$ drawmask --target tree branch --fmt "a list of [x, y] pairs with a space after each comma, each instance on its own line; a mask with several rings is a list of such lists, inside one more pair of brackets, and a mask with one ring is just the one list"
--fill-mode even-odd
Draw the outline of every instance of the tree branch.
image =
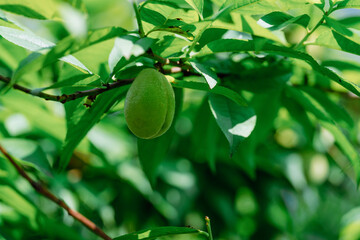
[[[133, 79], [126, 79], [122, 80], [119, 80], [115, 82], [103, 85], [103, 87], [96, 88], [77, 92], [70, 94], [54, 95], [46, 93], [42, 91], [35, 91], [31, 89], [25, 87], [18, 84], [14, 84], [13, 87], [15, 89], [23, 92], [46, 100], [59, 102], [64, 103], [84, 97], [92, 96], [96, 96], [104, 92], [123, 86], [130, 84], [135, 80]], [[170, 61], [167, 59], [157, 56], [150, 52], [153, 57], [157, 58], [158, 61], [162, 60], [164, 65], [172, 64], [177, 66], [172, 67], [172, 68], [167, 70], [163, 70], [163, 74], [170, 74], [182, 72], [189, 73], [191, 66], [186, 65], [180, 61]], [[7, 77], [0, 75], [0, 82], [3, 82], [7, 84], [10, 83], [11, 79]]]
[[35, 190], [42, 195], [50, 200], [55, 203], [62, 208], [67, 211], [68, 214], [81, 223], [90, 230], [100, 237], [105, 240], [111, 240], [111, 239], [103, 230], [96, 226], [96, 224], [75, 210], [71, 209], [64, 201], [58, 198], [45, 187], [39, 183], [30, 178], [30, 176], [24, 171], [20, 165], [18, 165], [11, 155], [0, 145], [0, 150], [3, 154], [16, 169], [19, 174], [28, 181]]
[[[40, 92], [34, 91], [30, 89], [17, 84], [13, 84], [13, 88], [34, 96], [42, 98], [46, 100], [55, 101], [63, 103], [87, 96], [95, 96], [103, 92], [123, 86], [131, 83], [134, 79], [127, 79], [125, 80], [120, 80], [113, 83], [107, 84], [102, 87], [92, 89], [88, 90], [80, 91], [70, 94], [56, 95], [48, 94], [41, 91]], [[9, 83], [11, 79], [0, 75], [0, 81], [7, 83]]]

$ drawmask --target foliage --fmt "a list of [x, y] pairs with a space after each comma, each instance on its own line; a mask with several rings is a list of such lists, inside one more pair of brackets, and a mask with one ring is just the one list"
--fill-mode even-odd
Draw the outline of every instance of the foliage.
[[[139, 3], [126, 1], [58, 0], [0, 0], [0, 79], [1, 83], [0, 110], [0, 143], [32, 177], [48, 187], [52, 192], [94, 222], [114, 239], [211, 239], [210, 228], [206, 229], [204, 216], [212, 218], [214, 239], [359, 239], [359, 194], [357, 190], [360, 179], [359, 134], [360, 5], [357, 0], [149, 0]], [[95, 235], [35, 191], [16, 171], [4, 156], [0, 155], [0, 239], [96, 239]], [[124, 99], [132, 81], [143, 68], [154, 68], [167, 75], [175, 91], [176, 110], [173, 124], [163, 136], [149, 140], [138, 139], [128, 130], [124, 117]]]

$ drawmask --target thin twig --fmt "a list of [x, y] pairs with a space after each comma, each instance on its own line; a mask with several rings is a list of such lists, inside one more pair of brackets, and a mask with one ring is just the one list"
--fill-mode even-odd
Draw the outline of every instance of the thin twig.
[[31, 185], [37, 192], [50, 200], [55, 203], [62, 208], [67, 211], [67, 213], [81, 223], [90, 230], [103, 239], [107, 240], [111, 240], [111, 239], [103, 230], [96, 226], [96, 224], [75, 210], [71, 209], [64, 201], [58, 198], [45, 187], [39, 183], [35, 181], [24, 171], [20, 165], [18, 165], [11, 155], [0, 145], [0, 150], [3, 154], [16, 169], [19, 174], [28, 181]]
[[[13, 88], [34, 96], [42, 98], [46, 100], [55, 101], [63, 103], [87, 96], [95, 96], [106, 91], [120, 87], [129, 84], [134, 80], [132, 79], [125, 79], [127, 80], [122, 80], [112, 83], [104, 85], [104, 87], [101, 87], [88, 90], [80, 91], [70, 94], [54, 95], [45, 93], [41, 91], [40, 92], [31, 90], [31, 89], [24, 87], [20, 85], [16, 84], [13, 85]], [[11, 79], [0, 75], [0, 81], [7, 83], [9, 83]]]
[[145, 33], [143, 27], [140, 14], [136, 1], [137, 0], [133, 0], [133, 6], [135, 13], [138, 25], [138, 28], [139, 34], [141, 38], [145, 37]]

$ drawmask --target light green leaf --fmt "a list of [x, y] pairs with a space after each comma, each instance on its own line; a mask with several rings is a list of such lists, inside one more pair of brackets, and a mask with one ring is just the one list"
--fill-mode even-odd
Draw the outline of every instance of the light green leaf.
[[45, 154], [40, 147], [36, 142], [26, 139], [14, 138], [10, 138], [8, 139], [3, 139], [2, 138], [1, 143], [8, 152], [15, 157], [30, 163], [31, 165], [33, 164], [39, 169], [43, 172], [48, 173], [46, 174], [51, 173], [51, 170], [50, 165]]
[[[152, 228], [128, 234], [118, 237], [114, 238], [114, 240], [145, 240], [156, 239], [160, 237], [171, 235], [188, 234], [200, 234], [199, 230], [191, 228], [181, 227], [158, 227], [156, 228]], [[202, 235], [207, 236], [207, 233], [203, 232], [201, 232]]]
[[91, 128], [100, 120], [105, 112], [116, 102], [120, 100], [124, 97], [125, 93], [129, 86], [124, 86], [119, 88], [108, 91], [103, 93], [97, 97], [92, 107], [88, 109], [83, 104], [83, 99], [79, 99], [65, 104], [67, 121], [67, 129], [66, 138], [63, 147], [62, 153], [59, 160], [55, 162], [54, 167], [60, 171], [65, 169], [75, 148], [86, 135]]
[[211, 94], [209, 98], [209, 102], [211, 110], [215, 118], [217, 123], [225, 135], [230, 145], [230, 155], [232, 155], [241, 142], [246, 138], [250, 136], [255, 127], [256, 121], [256, 116], [253, 108], [241, 106], [223, 96], [215, 94]]
[[335, 31], [331, 30], [331, 32], [329, 29], [321, 32], [321, 33], [315, 40], [315, 41], [307, 43], [309, 45], [318, 45], [330, 48], [347, 52], [354, 54], [360, 55], [360, 37], [353, 33], [351, 37], [345, 36]]
[[[4, 10], [17, 14], [38, 19], [43, 19], [43, 18], [52, 20], [56, 19], [57, 15], [56, 14], [57, 9], [57, 5], [56, 1], [52, 0], [35, 0], [37, 1], [31, 0], [0, 0], [0, 5], [6, 6]], [[0, 9], [2, 8], [1, 6]]]
[[341, 222], [341, 229], [339, 239], [344, 240], [352, 240], [359, 239], [360, 237], [360, 230], [358, 226], [360, 225], [360, 207], [357, 207], [353, 208], [342, 217]]
[[24, 115], [36, 132], [44, 136], [51, 137], [59, 143], [64, 139], [65, 135], [66, 128], [64, 120], [53, 114], [52, 112], [48, 111], [48, 106], [49, 102], [46, 102], [42, 99], [33, 97], [33, 96], [17, 91], [9, 91], [7, 94], [0, 97], [0, 101], [6, 108], [11, 113], [20, 113]]
[[36, 53], [29, 55], [20, 65], [15, 71], [12, 77], [9, 87], [25, 74], [31, 71], [36, 71], [53, 62], [60, 59], [79, 68], [89, 72], [89, 70], [79, 61], [74, 57], [70, 55], [63, 57], [65, 52], [66, 52], [67, 48], [63, 49], [61, 47], [63, 46], [55, 46], [55, 44], [32, 33], [15, 29], [0, 26], [0, 35], [9, 41], [17, 45], [27, 49], [31, 51], [45, 53], [43, 52], [47, 52], [47, 54], [43, 55]]
[[223, 5], [220, 10], [227, 9], [227, 11], [235, 11], [244, 14], [251, 15], [266, 14], [270, 12], [276, 11], [280, 11], [285, 12], [290, 9], [301, 8], [306, 7], [308, 3], [312, 3], [312, 0], [290, 0], [284, 1], [262, 0], [227, 0]]
[[275, 41], [280, 42], [280, 39], [269, 30], [260, 26], [255, 19], [248, 15], [242, 15], [238, 13], [231, 13], [230, 15], [232, 20], [231, 22], [220, 19], [215, 20], [212, 24], [211, 27], [215, 28], [219, 28], [231, 30], [248, 33], [253, 35], [262, 37], [270, 39]]
[[165, 25], [166, 26], [175, 26], [184, 25], [184, 23], [188, 24], [198, 22], [199, 18], [197, 11], [193, 10], [189, 10], [178, 8], [172, 4], [168, 4], [164, 2], [148, 2], [145, 6], [141, 8], [140, 14], [143, 21], [143, 25], [145, 33], [147, 33], [156, 27]]
[[201, 51], [195, 56], [199, 57], [220, 52], [241, 52], [256, 51], [260, 51], [283, 56], [299, 59], [304, 61], [314, 68], [314, 70], [336, 82], [356, 95], [360, 96], [360, 87], [353, 83], [345, 80], [341, 78], [331, 70], [322, 66], [318, 64], [316, 60], [309, 55], [308, 54], [284, 47], [275, 45], [268, 42], [255, 40], [248, 41], [236, 39], [222, 39], [211, 42], [201, 49]]
[[201, 19], [203, 18], [202, 14], [203, 12], [204, 4], [204, 0], [185, 0], [193, 9], [197, 11]]
[[125, 60], [129, 60], [131, 56], [133, 56], [137, 57], [145, 53], [155, 41], [154, 39], [148, 38], [142, 38], [140, 39], [136, 37], [127, 35], [129, 36], [117, 37], [115, 40], [114, 46], [110, 53], [108, 62], [109, 64], [110, 70], [113, 71], [116, 65], [120, 60], [124, 56]]

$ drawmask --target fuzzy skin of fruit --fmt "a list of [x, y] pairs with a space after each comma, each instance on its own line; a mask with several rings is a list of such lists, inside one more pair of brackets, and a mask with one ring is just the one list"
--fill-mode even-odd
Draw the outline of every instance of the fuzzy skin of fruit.
[[150, 139], [158, 137], [165, 133], [169, 128], [173, 120], [175, 109], [175, 96], [171, 85], [164, 75], [152, 68], [148, 68], [141, 71], [135, 79], [127, 93], [125, 101], [124, 111], [127, 124], [129, 128], [137, 137], [145, 139]]

